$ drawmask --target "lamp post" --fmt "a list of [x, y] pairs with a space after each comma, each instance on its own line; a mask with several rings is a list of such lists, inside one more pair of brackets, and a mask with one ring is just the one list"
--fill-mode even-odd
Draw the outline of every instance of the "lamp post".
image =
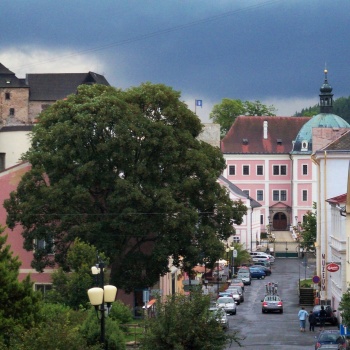
[[[88, 290], [88, 295], [90, 302], [95, 308], [98, 317], [100, 321], [101, 332], [100, 333], [100, 342], [103, 346], [104, 349], [107, 349], [107, 345], [105, 341], [105, 311], [107, 311], [107, 316], [110, 312], [111, 304], [115, 301], [117, 290], [116, 286], [110, 285], [104, 285], [104, 269], [105, 265], [103, 261], [98, 257], [98, 262], [95, 266], [91, 267], [91, 272], [96, 278], [99, 282], [99, 287], [94, 287]], [[107, 308], [105, 310], [105, 303]]]
[[234, 271], [233, 260], [233, 255], [232, 258], [232, 272], [230, 277], [230, 260], [231, 258], [229, 254], [231, 250], [232, 252], [234, 251], [234, 247], [232, 246], [228, 247], [227, 245], [226, 252], [227, 256], [226, 256], [228, 263], [229, 278], [233, 276]]

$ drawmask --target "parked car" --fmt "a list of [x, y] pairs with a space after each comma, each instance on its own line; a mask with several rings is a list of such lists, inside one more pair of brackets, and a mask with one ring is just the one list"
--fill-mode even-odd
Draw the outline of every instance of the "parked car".
[[210, 312], [215, 318], [222, 326], [225, 330], [228, 330], [229, 328], [229, 321], [226, 313], [223, 309], [215, 307], [210, 307], [209, 310]]
[[266, 275], [266, 273], [262, 270], [257, 267], [250, 267], [249, 270], [250, 270], [251, 278], [264, 279]]
[[[325, 323], [329, 323], [333, 325], [337, 325], [338, 324], [338, 320], [335, 314], [333, 314], [337, 311], [335, 309], [334, 311], [330, 305], [325, 305], [324, 308], [326, 312], [326, 314]], [[313, 313], [315, 316], [316, 320], [316, 324], [320, 324], [320, 322], [319, 313], [321, 309], [321, 305], [315, 305], [313, 309]]]
[[253, 257], [252, 260], [254, 262], [262, 262], [267, 261], [271, 263], [270, 258], [267, 256], [255, 256], [257, 257]]
[[340, 331], [338, 330], [323, 330], [317, 335], [319, 336], [315, 336], [316, 340], [315, 346], [315, 350], [319, 350], [320, 349], [322, 345], [334, 344], [338, 345], [339, 350], [340, 349], [347, 349], [347, 344], [345, 336], [340, 335]]
[[216, 305], [218, 308], [222, 308], [226, 313], [235, 315], [236, 313], [236, 305], [235, 300], [231, 297], [225, 296], [227, 297], [219, 297], [217, 300]]
[[274, 256], [271, 255], [263, 252], [251, 252], [250, 254], [253, 260], [254, 259], [268, 257], [270, 262], [273, 263], [274, 263], [275, 259]]
[[271, 268], [271, 262], [269, 261], [255, 261], [254, 263], [253, 261], [253, 266], [264, 266], [270, 268]]
[[270, 276], [272, 272], [270, 268], [263, 266], [259, 266], [261, 265], [257, 266], [258, 267], [265, 272], [266, 276]]
[[277, 311], [281, 313], [283, 313], [283, 303], [282, 299], [278, 296], [274, 295], [268, 295], [262, 300], [262, 313], [266, 313], [271, 311]]
[[237, 305], [239, 305], [241, 301], [241, 293], [239, 293], [238, 289], [234, 288], [236, 289], [231, 288], [229, 289], [228, 289], [224, 292], [231, 294], [231, 295], [235, 301]]
[[242, 268], [238, 271], [237, 276], [238, 278], [242, 279], [243, 283], [246, 285], [250, 285], [251, 283], [251, 274], [249, 269], [248, 267], [246, 268]]
[[229, 292], [233, 291], [233, 292], [237, 291], [240, 297], [240, 302], [244, 302], [244, 291], [241, 286], [229, 286], [226, 291]]
[[235, 278], [231, 280], [230, 284], [231, 286], [235, 286], [237, 285], [241, 287], [242, 287], [243, 291], [244, 289], [244, 283], [242, 279], [238, 278]]

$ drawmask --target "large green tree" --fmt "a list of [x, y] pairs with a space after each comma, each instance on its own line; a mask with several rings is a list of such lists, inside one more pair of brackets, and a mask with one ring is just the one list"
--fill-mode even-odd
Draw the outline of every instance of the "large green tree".
[[[11, 348], [12, 340], [25, 330], [31, 328], [35, 323], [39, 309], [40, 294], [33, 291], [33, 284], [28, 276], [21, 282], [18, 280], [19, 270], [21, 264], [17, 257], [13, 256], [9, 245], [6, 245], [7, 236], [0, 236], [0, 324], [0, 348], [8, 347]], [[4, 229], [0, 227], [0, 234]]]
[[210, 119], [212, 119], [214, 123], [220, 124], [221, 128], [221, 137], [225, 136], [237, 117], [241, 115], [258, 116], [275, 116], [275, 111], [276, 111], [274, 106], [267, 106], [258, 101], [250, 102], [252, 101], [245, 101], [223, 98], [219, 104], [215, 104], [210, 115]]
[[[179, 265], [181, 260], [193, 266], [203, 261], [203, 255], [214, 261], [219, 257], [222, 249], [221, 240], [225, 240], [235, 232], [232, 224], [241, 224], [243, 213], [236, 209], [225, 190], [218, 184], [217, 179], [225, 167], [225, 162], [219, 149], [197, 139], [202, 127], [200, 120], [180, 99], [180, 93], [166, 86], [147, 83], [124, 91], [100, 85], [80, 86], [76, 94], [56, 103], [42, 113], [33, 131], [31, 149], [22, 157], [32, 165], [31, 170], [24, 175], [17, 189], [4, 204], [8, 212], [7, 223], [10, 228], [22, 224], [25, 249], [34, 251], [33, 266], [39, 270], [56, 262], [68, 270], [66, 257], [69, 246], [77, 238], [93, 245], [110, 259], [112, 283], [127, 290], [137, 287], [152, 286], [168, 269], [168, 257], [172, 256], [175, 264]], [[35, 244], [37, 239], [45, 240], [45, 246]]]
[[[208, 296], [204, 296], [199, 292], [191, 292], [191, 298], [181, 295], [177, 295], [169, 296], [166, 301], [161, 303], [159, 299], [156, 305], [157, 317], [146, 320], [146, 332], [144, 336], [141, 340], [141, 349], [146, 350], [223, 350], [229, 341], [234, 341], [239, 345], [241, 339], [237, 331], [225, 332], [222, 328], [222, 326], [209, 310], [210, 304], [210, 300]], [[234, 328], [233, 322], [231, 320], [231, 328]]]

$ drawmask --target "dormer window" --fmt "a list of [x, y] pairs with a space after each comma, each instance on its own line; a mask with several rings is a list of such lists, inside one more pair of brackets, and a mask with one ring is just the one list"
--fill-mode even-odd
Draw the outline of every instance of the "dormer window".
[[245, 137], [242, 141], [243, 146], [244, 145], [247, 145], [248, 143], [248, 139], [246, 138]]
[[308, 142], [307, 140], [303, 140], [301, 143], [301, 151], [308, 151]]
[[6, 80], [6, 84], [10, 84], [11, 82], [11, 80]]
[[5, 95], [5, 100], [10, 100], [11, 98], [11, 96], [9, 92], [6, 92]]
[[282, 139], [277, 139], [277, 145], [282, 145]]

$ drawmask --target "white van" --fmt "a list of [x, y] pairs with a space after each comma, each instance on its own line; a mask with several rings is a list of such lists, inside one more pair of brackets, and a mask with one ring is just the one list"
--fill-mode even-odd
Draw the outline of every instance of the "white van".
[[273, 263], [274, 263], [275, 259], [272, 255], [262, 252], [250, 252], [251, 258], [252, 256], [253, 261], [258, 261], [253, 259], [256, 258], [261, 258], [261, 260], [267, 260], [266, 257], [268, 257], [270, 262]]

